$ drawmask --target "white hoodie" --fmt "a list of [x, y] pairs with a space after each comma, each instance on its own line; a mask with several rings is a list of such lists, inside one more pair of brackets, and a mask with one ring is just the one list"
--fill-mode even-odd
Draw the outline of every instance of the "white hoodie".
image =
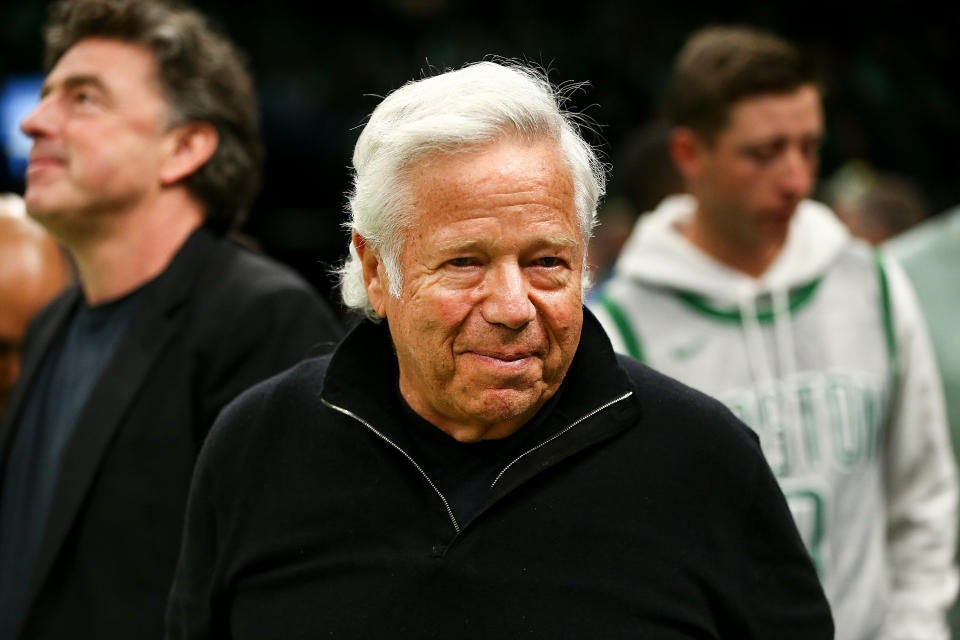
[[697, 205], [692, 196], [672, 196], [638, 222], [608, 281], [590, 305], [609, 334], [615, 348], [720, 399], [757, 432], [820, 574], [834, 613], [837, 640], [897, 639], [932, 640], [949, 638], [944, 613], [956, 594], [957, 580], [953, 559], [957, 518], [957, 484], [940, 383], [925, 328], [910, 285], [897, 264], [878, 260], [866, 245], [853, 240], [827, 207], [805, 200], [794, 215], [784, 249], [761, 277], [753, 278], [712, 259], [678, 232], [677, 223], [691, 217]]

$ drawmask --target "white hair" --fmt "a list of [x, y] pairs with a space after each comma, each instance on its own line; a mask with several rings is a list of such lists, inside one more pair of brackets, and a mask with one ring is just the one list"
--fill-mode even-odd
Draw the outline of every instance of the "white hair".
[[[529, 141], [548, 140], [556, 143], [570, 169], [579, 224], [585, 249], [596, 221], [596, 209], [605, 187], [605, 170], [592, 147], [580, 134], [576, 115], [563, 111], [566, 96], [581, 85], [555, 88], [542, 72], [518, 63], [483, 61], [427, 78], [409, 82], [389, 95], [373, 111], [356, 144], [353, 156], [353, 192], [349, 195], [350, 229], [380, 254], [386, 271], [390, 295], [399, 297], [402, 285], [399, 259], [404, 233], [413, 215], [406, 175], [411, 166], [426, 155], [462, 153], [508, 136], [518, 136]], [[361, 261], [351, 241], [348, 257], [339, 271], [342, 300], [347, 307], [362, 310], [370, 319], [379, 320], [369, 301], [363, 279]]]

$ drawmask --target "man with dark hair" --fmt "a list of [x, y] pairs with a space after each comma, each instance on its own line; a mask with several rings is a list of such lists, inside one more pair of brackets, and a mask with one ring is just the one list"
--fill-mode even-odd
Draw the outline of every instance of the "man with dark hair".
[[25, 196], [28, 212], [67, 247], [75, 259], [81, 281], [41, 312], [25, 338], [23, 370], [0, 430], [0, 638], [160, 638], [162, 614], [178, 551], [187, 489], [197, 451], [220, 408], [246, 387], [283, 369], [338, 338], [336, 320], [307, 284], [289, 270], [220, 236], [237, 224], [255, 194], [261, 156], [253, 87], [237, 51], [193, 10], [161, 2], [134, 0], [69, 0], [53, 5], [47, 36], [49, 70], [38, 106], [21, 124], [33, 141]]
[[748, 28], [716, 27], [694, 33], [677, 58], [667, 105], [673, 128], [670, 150], [691, 194], [667, 198], [636, 226], [594, 307], [615, 348], [720, 399], [756, 431], [818, 570], [835, 616], [838, 640], [948, 638], [943, 614], [957, 590], [953, 561], [958, 486], [945, 421], [943, 398], [928, 338], [912, 290], [897, 264], [876, 258], [867, 245], [852, 238], [827, 207], [806, 199], [814, 184], [823, 125], [820, 91], [813, 75], [795, 47], [775, 36]]
[[293, 638], [707, 638], [828, 640], [834, 632], [825, 596], [754, 435], [717, 402], [614, 352], [595, 319], [581, 306], [587, 245], [605, 180], [602, 166], [546, 78], [526, 66], [483, 62], [409, 83], [382, 100], [355, 145], [350, 255], [340, 273], [344, 303], [368, 316], [326, 357], [312, 359], [247, 391], [222, 412], [200, 455], [191, 488], [182, 552], [169, 602], [168, 636], [171, 640]]

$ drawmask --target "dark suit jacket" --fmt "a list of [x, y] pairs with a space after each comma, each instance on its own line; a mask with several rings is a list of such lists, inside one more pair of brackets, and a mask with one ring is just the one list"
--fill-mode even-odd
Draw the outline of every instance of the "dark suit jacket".
[[[32, 584], [22, 638], [75, 638], [118, 639], [161, 638], [165, 603], [178, 554], [187, 492], [196, 453], [220, 409], [240, 391], [308, 356], [330, 350], [341, 333], [336, 318], [306, 283], [288, 269], [201, 229], [196, 231], [144, 295], [127, 330], [80, 415], [63, 460]], [[80, 301], [81, 291], [75, 286], [50, 304], [32, 323], [25, 341], [22, 374], [0, 428], [0, 483], [12, 441], [13, 430], [42, 360]]]

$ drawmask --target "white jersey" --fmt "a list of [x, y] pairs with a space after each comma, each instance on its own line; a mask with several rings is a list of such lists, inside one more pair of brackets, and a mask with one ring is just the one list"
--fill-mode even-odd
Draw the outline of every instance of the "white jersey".
[[677, 223], [692, 214], [697, 203], [689, 196], [673, 196], [638, 222], [609, 280], [590, 305], [609, 334], [615, 348], [724, 401], [731, 410], [756, 431], [822, 579], [834, 615], [838, 640], [897, 639], [932, 640], [949, 637], [943, 613], [955, 597], [957, 580], [953, 560], [957, 512], [957, 486], [940, 385], [926, 332], [909, 285], [897, 264], [880, 260], [867, 246], [852, 239], [827, 208], [807, 200], [797, 209], [784, 250], [763, 276], [755, 279], [725, 266], [696, 248], [677, 231]]

